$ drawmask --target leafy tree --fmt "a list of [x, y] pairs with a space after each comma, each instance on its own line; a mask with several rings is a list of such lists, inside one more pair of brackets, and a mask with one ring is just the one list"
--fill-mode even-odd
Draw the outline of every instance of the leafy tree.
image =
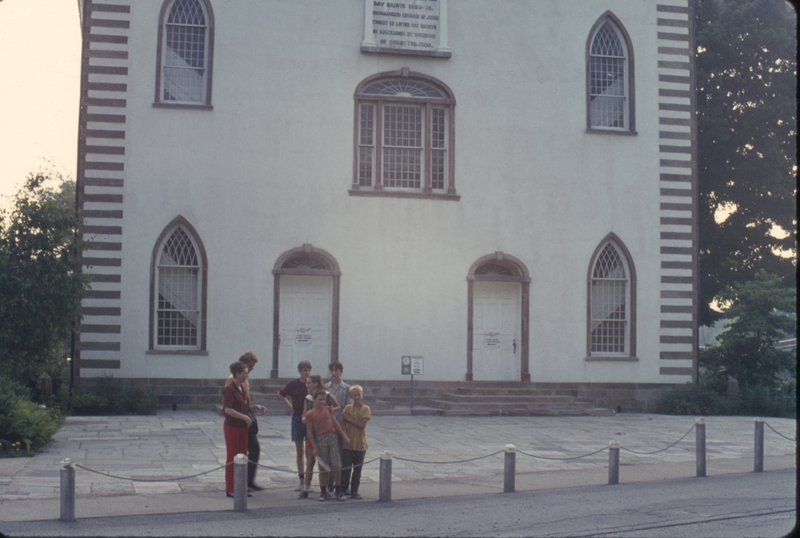
[[725, 317], [732, 320], [718, 337], [720, 345], [702, 352], [699, 362], [718, 380], [718, 386], [723, 386], [730, 375], [749, 388], [777, 389], [781, 383], [778, 374], [787, 372], [796, 378], [796, 354], [792, 351], [777, 350], [774, 345], [780, 339], [796, 335], [796, 319], [789, 314], [796, 313], [796, 290], [784, 286], [780, 277], [759, 270], [751, 281], [726, 287], [719, 296], [730, 305], [724, 310]]
[[[785, 286], [796, 287], [795, 265], [796, 247], [796, 66], [796, 14], [785, 0], [696, 0], [697, 90], [700, 259], [700, 324], [710, 325], [721, 316], [709, 306], [721, 298], [719, 292], [735, 282], [750, 280], [761, 269], [780, 276]], [[716, 221], [727, 213], [727, 219]]]
[[36, 173], [28, 176], [25, 184], [15, 196], [10, 210], [0, 210], [0, 372], [7, 378], [35, 387], [41, 374], [58, 369], [66, 358], [64, 351], [74, 323], [80, 319], [80, 304], [82, 292], [88, 287], [88, 279], [80, 270], [80, 248], [76, 242], [77, 232], [80, 221], [75, 210], [75, 187], [73, 182], [62, 180], [57, 191], [44, 184], [51, 179], [48, 173]]

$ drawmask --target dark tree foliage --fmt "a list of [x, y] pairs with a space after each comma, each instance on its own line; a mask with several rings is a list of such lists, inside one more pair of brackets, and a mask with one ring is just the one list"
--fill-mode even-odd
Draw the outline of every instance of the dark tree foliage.
[[[721, 316], [709, 306], [727, 285], [752, 279], [759, 269], [779, 275], [787, 287], [796, 287], [796, 110], [796, 13], [785, 0], [696, 0], [697, 83], [700, 264], [700, 323], [708, 326]], [[720, 209], [732, 211], [723, 222], [717, 223], [714, 217]], [[780, 237], [772, 235], [775, 226]]]
[[80, 222], [75, 210], [75, 187], [73, 182], [63, 181], [58, 190], [46, 187], [45, 182], [51, 178], [46, 173], [30, 174], [22, 189], [15, 195], [11, 209], [0, 211], [0, 373], [6, 378], [35, 387], [41, 374], [48, 371], [52, 373], [66, 358], [66, 346], [74, 324], [80, 319], [80, 304], [82, 292], [88, 287], [88, 279], [80, 270], [80, 248], [76, 242], [76, 234]]
[[777, 275], [771, 275], [760, 269], [750, 281], [729, 286], [720, 292], [721, 299], [727, 303], [724, 313], [725, 317], [732, 320], [718, 337], [720, 345], [704, 351], [700, 358], [701, 365], [707, 368], [710, 374], [718, 378], [719, 383], [722, 387], [730, 375], [751, 389], [758, 387], [774, 390], [781, 384], [779, 374], [787, 374], [796, 378], [796, 352], [776, 349], [775, 342], [788, 336], [796, 336], [796, 320], [788, 315], [796, 312], [796, 290], [785, 286]]

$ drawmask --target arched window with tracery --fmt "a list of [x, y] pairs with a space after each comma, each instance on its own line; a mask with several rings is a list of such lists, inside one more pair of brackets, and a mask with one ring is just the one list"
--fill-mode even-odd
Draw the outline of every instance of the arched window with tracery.
[[609, 356], [627, 357], [635, 355], [634, 321], [635, 317], [635, 275], [632, 263], [627, 252], [619, 241], [614, 239], [606, 239], [596, 251], [590, 268], [589, 287], [589, 316], [588, 357]]
[[596, 23], [590, 34], [588, 42], [587, 82], [588, 98], [587, 122], [589, 130], [616, 131], [634, 131], [633, 84], [633, 53], [627, 33], [622, 24], [608, 11]]
[[382, 73], [363, 81], [356, 90], [355, 131], [355, 165], [353, 185], [350, 192], [355, 195], [416, 196], [456, 199], [453, 168], [454, 131], [453, 126], [455, 100], [451, 91], [442, 83], [432, 78], [404, 70], [396, 72]]
[[156, 104], [211, 105], [211, 70], [213, 54], [213, 16], [210, 5], [207, 0], [166, 0], [162, 7], [159, 31], [159, 48], [156, 95]]
[[153, 290], [151, 304], [152, 319], [151, 328], [151, 350], [205, 350], [205, 294], [207, 270], [204, 251], [192, 227], [182, 219], [177, 219], [161, 234], [153, 256]]

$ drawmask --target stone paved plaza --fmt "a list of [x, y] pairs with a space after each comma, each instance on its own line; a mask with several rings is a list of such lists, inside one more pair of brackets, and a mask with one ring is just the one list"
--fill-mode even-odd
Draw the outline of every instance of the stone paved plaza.
[[[612, 417], [488, 417], [374, 416], [367, 428], [369, 448], [362, 478], [362, 491], [367, 491], [379, 481], [379, 454], [385, 450], [393, 453], [392, 480], [396, 490], [404, 483], [433, 484], [467, 482], [502, 485], [504, 446], [510, 443], [517, 447], [516, 470], [519, 485], [525, 477], [557, 486], [561, 476], [569, 484], [568, 473], [591, 471], [596, 482], [608, 468], [608, 442], [619, 441], [621, 479], [634, 478], [636, 469], [663, 468], [651, 476], [695, 475], [695, 417], [642, 414], [622, 414]], [[123, 495], [190, 494], [204, 492], [222, 492], [225, 451], [221, 416], [212, 411], [162, 411], [156, 416], [68, 417], [51, 443], [31, 458], [0, 459], [0, 502], [59, 497], [59, 463], [66, 458], [84, 467], [125, 478], [170, 479], [163, 481], [134, 481], [109, 477], [76, 468], [76, 497], [98, 498]], [[727, 469], [753, 470], [754, 421], [753, 417], [712, 417], [705, 419], [708, 474]], [[258, 479], [262, 486], [293, 499], [296, 482], [294, 447], [290, 440], [289, 416], [266, 416], [259, 418], [262, 453]], [[766, 466], [777, 458], [795, 458], [795, 420], [769, 418], [765, 427], [764, 448]], [[690, 432], [681, 442], [656, 454], [644, 455], [633, 452], [659, 452]], [[208, 474], [181, 479], [216, 468]], [[474, 460], [460, 463], [429, 463]], [[776, 434], [769, 425], [788, 438]], [[577, 458], [599, 450], [597, 454]]]

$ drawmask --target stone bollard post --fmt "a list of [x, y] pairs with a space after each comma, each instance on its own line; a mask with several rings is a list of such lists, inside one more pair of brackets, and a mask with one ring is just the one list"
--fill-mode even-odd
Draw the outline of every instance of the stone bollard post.
[[619, 484], [619, 443], [615, 441], [611, 441], [609, 444], [609, 457], [608, 480], [608, 485]]
[[391, 501], [391, 485], [392, 463], [392, 453], [388, 451], [385, 451], [380, 454], [379, 496], [379, 502], [386, 502]]
[[754, 472], [763, 472], [764, 456], [764, 420], [761, 418], [755, 418], [754, 459]]
[[247, 459], [246, 455], [239, 453], [234, 458], [234, 512], [247, 512]]
[[505, 450], [504, 469], [504, 493], [511, 493], [515, 492], [515, 460], [516, 450], [514, 444], [507, 444], [504, 449]]
[[696, 477], [706, 477], [706, 433], [704, 420], [701, 418], [696, 420]]
[[61, 467], [60, 472], [60, 521], [67, 522], [75, 521], [75, 470], [73, 464], [69, 458], [60, 462]]

